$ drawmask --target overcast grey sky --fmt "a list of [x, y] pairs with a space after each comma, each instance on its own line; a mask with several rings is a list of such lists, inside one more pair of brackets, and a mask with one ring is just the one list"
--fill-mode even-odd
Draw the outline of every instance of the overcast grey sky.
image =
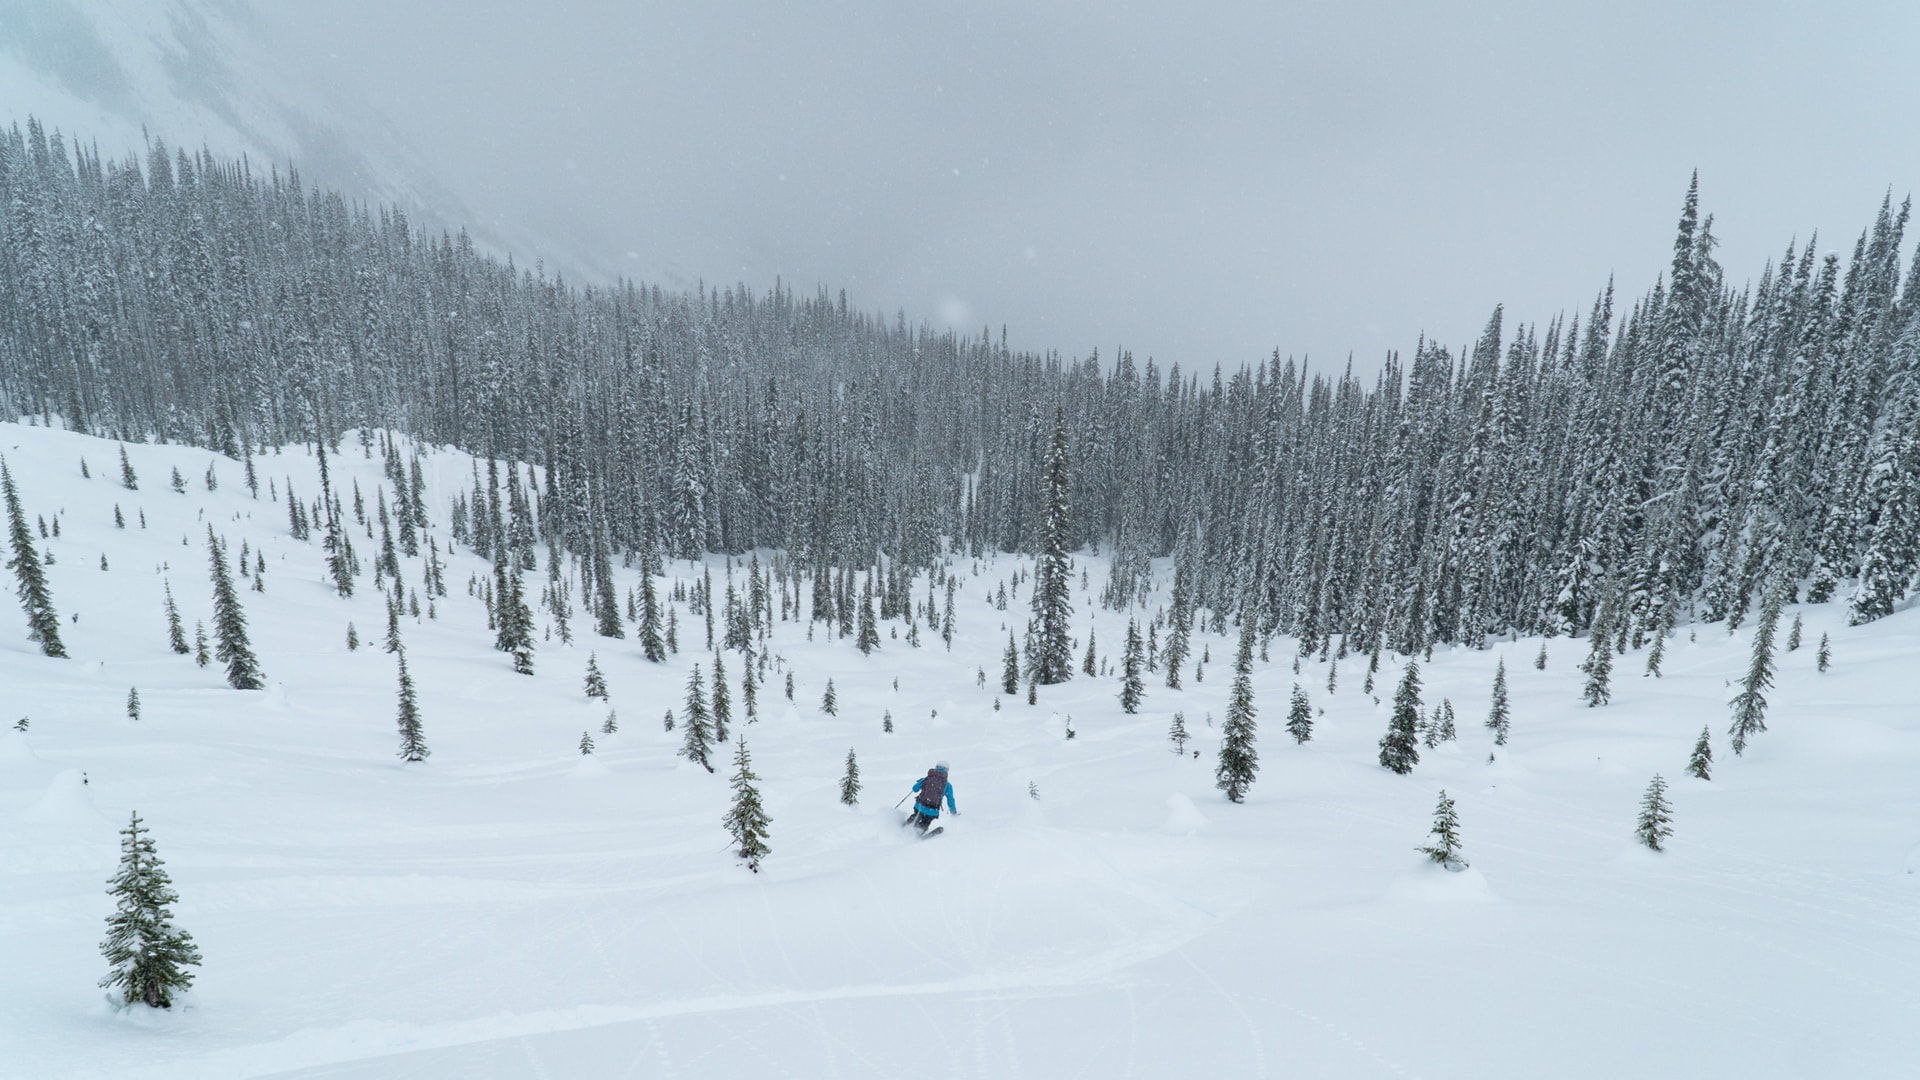
[[1188, 366], [1243, 363], [1272, 351], [1374, 369], [1386, 348], [1409, 350], [1422, 330], [1453, 345], [1472, 336], [1496, 301], [1530, 322], [1588, 302], [1612, 272], [1636, 294], [1663, 268], [1688, 174], [1696, 165], [1730, 277], [1746, 279], [1793, 236], [1821, 229], [1825, 246], [1848, 247], [1890, 184], [1898, 200], [1920, 175], [1915, 123], [1920, 5], [1649, 0], [1184, 4], [1096, 2], [508, 2], [504, 0], [240, 0], [254, 10], [271, 60], [371, 107], [468, 211], [555, 265], [661, 281], [844, 286], [858, 305], [975, 328], [1006, 325], [1015, 345], [1108, 355], [1116, 345]]

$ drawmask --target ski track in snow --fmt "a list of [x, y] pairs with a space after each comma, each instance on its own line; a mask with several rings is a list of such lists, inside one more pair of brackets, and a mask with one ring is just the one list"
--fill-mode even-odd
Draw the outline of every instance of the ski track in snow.
[[[1173, 692], [1151, 677], [1140, 715], [1121, 714], [1108, 676], [1044, 689], [1038, 707], [975, 685], [1024, 616], [1027, 584], [999, 612], [984, 598], [1026, 562], [1008, 555], [955, 559], [957, 638], [913, 649], [887, 631], [874, 658], [798, 622], [776, 622], [758, 723], [744, 723], [773, 821], [772, 857], [749, 875], [721, 844], [727, 779], [684, 764], [658, 716], [681, 705], [690, 664], [706, 660], [703, 620], [679, 605], [682, 652], [656, 667], [574, 614], [575, 643], [539, 642], [533, 679], [510, 674], [465, 583], [488, 565], [463, 549], [449, 557], [438, 619], [402, 620], [433, 758], [412, 768], [393, 761], [393, 671], [371, 582], [345, 601], [323, 583], [318, 544], [293, 541], [265, 482], [319, 494], [310, 449], [261, 455], [258, 502], [223, 458], [217, 493], [199, 483], [212, 454], [188, 447], [128, 445], [142, 489], [119, 486], [115, 443], [9, 423], [0, 438], [30, 514], [61, 522], [49, 573], [73, 660], [41, 659], [0, 610], [0, 721], [30, 715], [29, 732], [0, 731], [0, 1077], [717, 1077], [896, 1078], [936, 1058], [946, 1074], [974, 1077], [1369, 1076], [1457, 1080], [1495, 1076], [1907, 1077], [1920, 1050], [1920, 886], [1912, 821], [1920, 820], [1920, 701], [1908, 673], [1920, 645], [1920, 611], [1849, 629], [1839, 606], [1802, 608], [1810, 642], [1832, 632], [1837, 670], [1818, 676], [1809, 649], [1782, 654], [1765, 735], [1703, 783], [1680, 773], [1703, 719], [1724, 754], [1727, 681], [1745, 667], [1750, 632], [1703, 626], [1670, 641], [1665, 679], [1640, 679], [1633, 652], [1616, 667], [1614, 704], [1588, 710], [1576, 695], [1581, 642], [1549, 641], [1549, 670], [1532, 669], [1538, 639], [1437, 652], [1423, 667], [1425, 707], [1452, 700], [1462, 734], [1398, 778], [1374, 764], [1400, 662], [1385, 657], [1372, 699], [1359, 691], [1365, 658], [1346, 659], [1339, 694], [1325, 695], [1326, 665], [1303, 660], [1298, 680], [1324, 712], [1304, 747], [1283, 737], [1293, 644], [1281, 639], [1254, 672], [1262, 771], [1245, 805], [1226, 805], [1212, 784], [1233, 640], [1197, 632], [1210, 678]], [[93, 986], [118, 829], [134, 807], [147, 818], [182, 899], [175, 912], [208, 958], [182, 1008], [166, 1014], [108, 1009]], [[165, 648], [158, 579], [168, 579], [188, 625], [206, 617], [205, 523], [266, 555], [267, 592], [238, 581], [271, 688], [244, 695]], [[961, 807], [937, 846], [904, 836], [890, 803], [935, 757], [951, 758]], [[1438, 788], [1457, 798], [1470, 869], [1447, 875], [1418, 856]], [[1639, 792], [1656, 769], [1672, 780], [1677, 834], [1658, 856], [1631, 841]], [[598, 654], [623, 723], [584, 767], [574, 744], [606, 714], [579, 692], [588, 651]], [[1514, 738], [1494, 766], [1478, 717], [1498, 655], [1508, 658]], [[449, 501], [472, 486], [469, 457], [430, 450], [428, 501], [444, 551]], [[381, 468], [349, 439], [329, 465], [372, 506]], [[1127, 619], [1076, 590], [1076, 628], [1119, 643]], [[834, 801], [847, 747], [858, 750], [868, 801], [851, 812]], [[1201, 758], [1169, 754], [1164, 730], [1181, 709]], [[837, 719], [816, 708], [829, 675], [842, 699]], [[128, 686], [141, 689], [143, 720], [124, 717]], [[350, 618], [369, 645], [346, 651]], [[1080, 557], [1097, 588], [1105, 560]], [[707, 561], [724, 595], [725, 559]]]

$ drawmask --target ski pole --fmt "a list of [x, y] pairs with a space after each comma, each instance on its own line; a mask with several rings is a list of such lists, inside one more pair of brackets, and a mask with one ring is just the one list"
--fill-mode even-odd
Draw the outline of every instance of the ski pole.
[[901, 804], [905, 802], [912, 794], [911, 792], [904, 796], [897, 803], [896, 801], [895, 809], [899, 808]]

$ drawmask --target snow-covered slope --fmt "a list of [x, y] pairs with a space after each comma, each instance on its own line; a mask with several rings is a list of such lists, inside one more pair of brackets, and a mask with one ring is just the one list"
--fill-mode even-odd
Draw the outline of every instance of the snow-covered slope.
[[[726, 853], [727, 779], [686, 764], [660, 722], [707, 651], [701, 618], [678, 606], [681, 653], [652, 666], [632, 639], [541, 640], [533, 678], [512, 674], [465, 583], [486, 566], [463, 550], [451, 558], [437, 619], [403, 620], [433, 757], [414, 767], [396, 761], [395, 661], [377, 647], [385, 617], [370, 587], [343, 601], [324, 582], [319, 544], [293, 540], [265, 482], [316, 495], [315, 460], [300, 448], [258, 458], [263, 493], [250, 499], [237, 463], [189, 447], [129, 445], [141, 489], [120, 486], [115, 443], [43, 428], [0, 424], [0, 445], [32, 516], [60, 523], [49, 571], [71, 659], [39, 657], [11, 604], [0, 605], [0, 722], [0, 781], [0, 1074], [37, 1077], [786, 1076], [1892, 1077], [1913, 1075], [1920, 962], [1920, 695], [1911, 678], [1920, 620], [1912, 611], [1854, 630], [1830, 607], [1804, 608], [1806, 646], [1782, 656], [1766, 731], [1739, 760], [1725, 750], [1728, 681], [1745, 668], [1750, 630], [1681, 629], [1660, 680], [1642, 678], [1643, 652], [1618, 659], [1613, 704], [1589, 710], [1577, 695], [1584, 642], [1513, 642], [1488, 651], [1439, 651], [1424, 669], [1426, 705], [1451, 700], [1461, 732], [1400, 777], [1374, 763], [1399, 665], [1390, 659], [1364, 694], [1365, 658], [1303, 665], [1297, 678], [1324, 711], [1305, 746], [1283, 736], [1292, 652], [1284, 640], [1254, 669], [1262, 770], [1245, 805], [1226, 804], [1212, 782], [1233, 643], [1204, 633], [1205, 679], [1173, 692], [1152, 676], [1141, 713], [1122, 715], [1111, 676], [1042, 689], [1037, 707], [995, 692], [1007, 624], [1023, 622], [1024, 586], [1004, 613], [987, 600], [1023, 559], [958, 560], [957, 639], [887, 637], [873, 657], [796, 622], [778, 623], [757, 723], [742, 724], [773, 820], [770, 859], [753, 875]], [[116, 1011], [94, 986], [119, 829], [136, 808], [150, 824], [206, 963], [179, 1009]], [[163, 580], [191, 623], [211, 616], [204, 539], [207, 526], [266, 554], [266, 592], [239, 584], [271, 688], [239, 693], [166, 646]], [[890, 807], [937, 756], [951, 760], [961, 816], [938, 841], [910, 841]], [[1457, 798], [1470, 870], [1447, 874], [1417, 854], [1440, 788]], [[1632, 842], [1637, 801], [1655, 771], [1672, 780], [1677, 833], [1661, 855]], [[428, 500], [443, 549], [451, 498], [471, 483], [467, 457], [432, 451]], [[1504, 656], [1513, 688], [1513, 743], [1492, 762], [1484, 719], [1495, 662]], [[1117, 659], [1126, 620], [1076, 591], [1077, 617]], [[333, 476], [373, 500], [382, 472], [348, 439]], [[580, 693], [589, 652], [605, 667], [621, 731], [600, 735], [606, 710]], [[1703, 723], [1722, 758], [1710, 783], [1680, 771]], [[835, 801], [847, 749], [856, 749], [867, 789], [857, 810]], [[1200, 756], [1173, 754], [1164, 731], [1183, 711]], [[1816, 672], [1812, 645], [1832, 634], [1834, 669]], [[841, 700], [837, 718], [819, 708], [829, 677]], [[740, 656], [726, 654], [738, 721]], [[587, 728], [601, 745], [588, 761], [575, 748]], [[143, 718], [126, 717], [128, 688], [139, 687]], [[368, 645], [347, 651], [349, 620]]]

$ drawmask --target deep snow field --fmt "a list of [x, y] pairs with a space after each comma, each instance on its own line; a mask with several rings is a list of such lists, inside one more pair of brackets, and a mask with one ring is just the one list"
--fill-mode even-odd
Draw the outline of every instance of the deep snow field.
[[[779, 623], [771, 644], [797, 676], [791, 703], [775, 670], [760, 689], [760, 720], [741, 723], [739, 656], [727, 655], [737, 730], [747, 736], [772, 822], [771, 855], [754, 875], [727, 852], [728, 753], [712, 775], [684, 761], [660, 720], [705, 652], [701, 618], [678, 606], [681, 653], [653, 666], [634, 640], [598, 639], [576, 598], [573, 645], [540, 640], [533, 678], [512, 673], [465, 582], [486, 565], [463, 550], [449, 559], [438, 620], [403, 620], [432, 759], [409, 767], [396, 759], [395, 676], [363, 531], [355, 543], [368, 570], [350, 601], [333, 595], [317, 541], [294, 541], [266, 480], [317, 496], [315, 460], [301, 447], [257, 458], [263, 490], [250, 499], [238, 464], [192, 447], [129, 445], [141, 490], [119, 485], [116, 443], [43, 428], [0, 423], [0, 444], [30, 516], [60, 517], [50, 578], [71, 660], [41, 658], [10, 595], [0, 609], [0, 1077], [876, 1077], [1908, 1077], [1920, 1063], [1920, 613], [1847, 629], [1843, 604], [1804, 608], [1805, 646], [1781, 656], [1765, 732], [1736, 760], [1726, 746], [1728, 683], [1746, 668], [1752, 627], [1683, 626], [1668, 647], [1664, 679], [1643, 678], [1644, 651], [1615, 659], [1613, 704], [1589, 710], [1578, 695], [1586, 641], [1552, 640], [1544, 672], [1532, 666], [1539, 639], [1434, 653], [1422, 701], [1454, 703], [1461, 735], [1397, 777], [1375, 763], [1400, 665], [1389, 658], [1367, 696], [1364, 656], [1346, 659], [1330, 696], [1325, 665], [1308, 659], [1297, 678], [1324, 713], [1305, 746], [1285, 737], [1293, 648], [1282, 638], [1254, 671], [1261, 773], [1244, 805], [1227, 804], [1212, 781], [1234, 641], [1196, 632], [1206, 680], [1172, 692], [1153, 674], [1139, 715], [1121, 714], [1117, 677], [1087, 678], [993, 705], [1008, 625], [1024, 623], [1027, 588], [1001, 613], [986, 600], [1025, 560], [954, 558], [960, 581], [954, 649], [886, 622], [873, 657], [798, 622]], [[194, 987], [171, 1012], [117, 1008], [96, 985], [120, 827], [139, 810], [182, 898], [174, 913], [205, 955]], [[236, 580], [270, 689], [239, 693], [166, 645], [162, 575], [191, 624], [210, 617], [206, 523], [267, 553], [266, 593]], [[934, 841], [910, 840], [891, 806], [937, 757], [950, 759], [961, 815]], [[1456, 797], [1470, 870], [1450, 875], [1418, 854], [1440, 788]], [[1637, 803], [1655, 771], [1671, 781], [1676, 831], [1664, 854], [1634, 844]], [[1117, 670], [1127, 616], [1097, 606], [1105, 561], [1082, 553], [1091, 588], [1073, 601]], [[443, 550], [452, 496], [472, 485], [465, 455], [432, 453], [427, 498]], [[1489, 765], [1488, 690], [1504, 655], [1514, 704], [1512, 744]], [[340, 491], [357, 478], [371, 513], [381, 465], [349, 437], [331, 462]], [[621, 731], [600, 735], [605, 708], [581, 693], [589, 651], [605, 670]], [[1681, 771], [1703, 722], [1716, 733], [1711, 783]], [[857, 810], [839, 805], [836, 784], [851, 746], [866, 786]], [[1176, 756], [1164, 734], [1181, 709], [1201, 755]], [[1832, 634], [1833, 670], [1816, 673], [1813, 644]], [[840, 696], [837, 718], [819, 707], [829, 676]], [[139, 688], [143, 719], [126, 716], [128, 688]], [[584, 760], [576, 745], [590, 727], [600, 749]]]

